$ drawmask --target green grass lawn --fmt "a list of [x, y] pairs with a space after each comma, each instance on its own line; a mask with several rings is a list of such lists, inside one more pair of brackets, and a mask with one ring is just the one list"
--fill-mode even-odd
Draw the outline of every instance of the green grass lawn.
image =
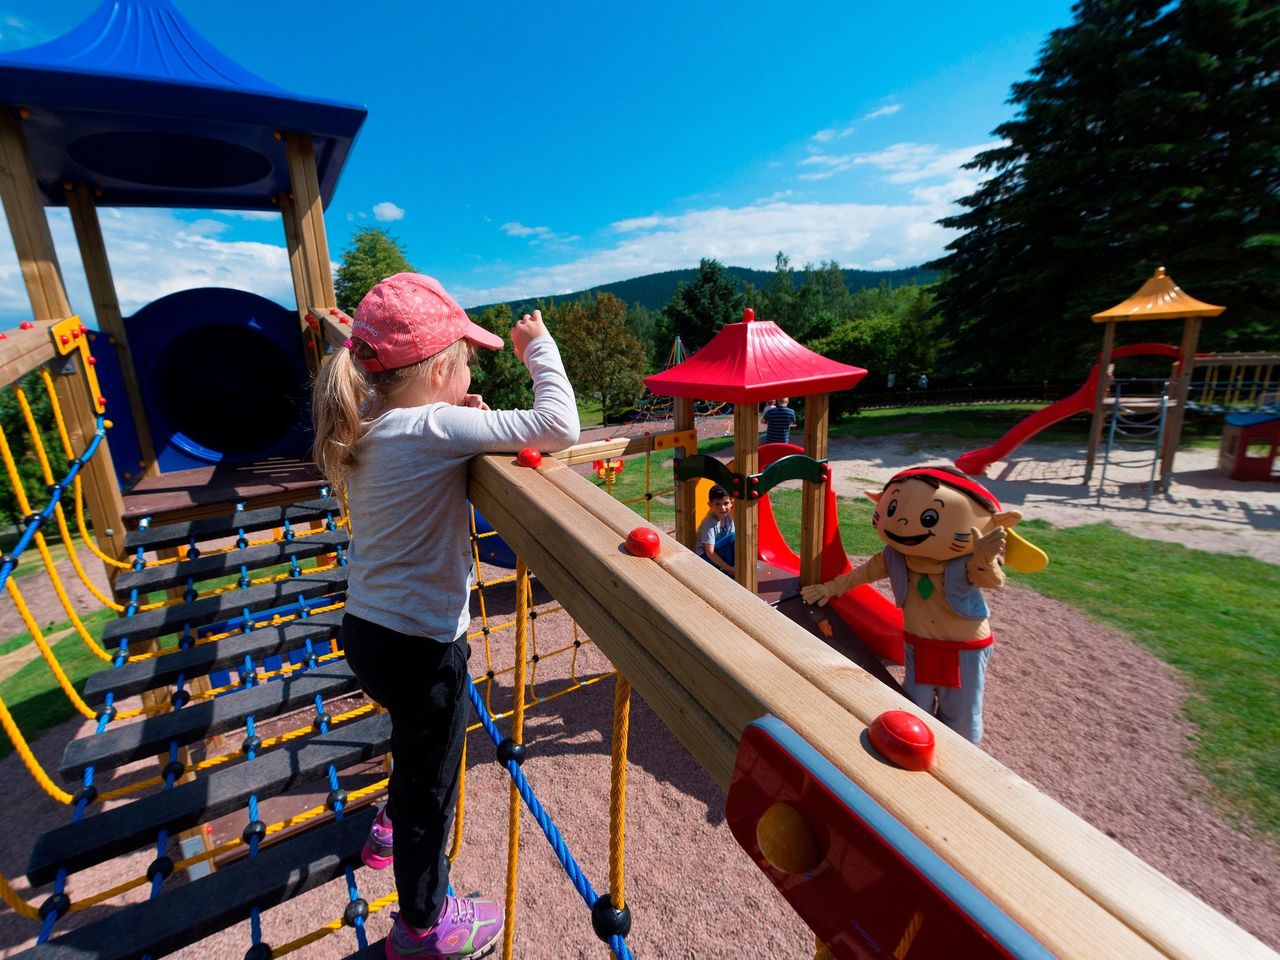
[[[48, 730], [75, 715], [75, 711], [58, 685], [43, 657], [38, 656], [0, 683], [0, 694], [25, 738], [30, 742]], [[87, 649], [82, 639], [74, 632], [52, 642], [52, 650], [74, 686], [82, 692], [85, 678], [107, 665]], [[105, 623], [115, 617], [114, 611], [102, 610], [81, 617], [91, 635], [97, 636]], [[4, 642], [5, 653], [12, 643], [16, 649], [21, 639], [31, 643], [30, 635], [25, 632]], [[0, 737], [0, 759], [8, 755], [13, 749], [7, 737]], [[47, 635], [71, 628], [68, 621], [44, 631]]]

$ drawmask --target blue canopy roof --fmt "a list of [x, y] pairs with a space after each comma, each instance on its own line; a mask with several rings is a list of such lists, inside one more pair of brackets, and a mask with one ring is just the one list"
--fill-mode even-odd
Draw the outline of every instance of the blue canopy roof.
[[[87, 181], [100, 190], [99, 204], [113, 206], [220, 207], [272, 209], [271, 195], [290, 188], [282, 132], [310, 133], [314, 140], [320, 193], [327, 206], [347, 154], [367, 112], [364, 107], [295, 95], [249, 72], [212, 46], [167, 0], [105, 0], [89, 18], [60, 38], [36, 47], [0, 55], [0, 98], [20, 115], [46, 204], [63, 205], [63, 183]], [[300, 51], [291, 59], [301, 70], [322, 70], [323, 58]]]

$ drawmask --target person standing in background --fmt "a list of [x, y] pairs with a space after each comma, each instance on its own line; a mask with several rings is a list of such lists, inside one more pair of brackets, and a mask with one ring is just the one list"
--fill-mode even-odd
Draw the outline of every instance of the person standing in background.
[[789, 443], [791, 429], [796, 420], [796, 413], [788, 405], [789, 397], [782, 397], [766, 408], [761, 416], [766, 427], [765, 442], [770, 443]]

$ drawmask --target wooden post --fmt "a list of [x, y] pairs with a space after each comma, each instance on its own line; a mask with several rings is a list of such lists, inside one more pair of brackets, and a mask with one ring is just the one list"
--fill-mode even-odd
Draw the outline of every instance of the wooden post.
[[[696, 506], [693, 501], [694, 481], [676, 481], [674, 497], [675, 503], [675, 537], [681, 544], [690, 549], [695, 547], [696, 526], [694, 522]], [[695, 426], [694, 411], [694, 399], [677, 396], [674, 400], [674, 430], [679, 431], [693, 430]], [[684, 457], [695, 455], [697, 452], [696, 445], [691, 449], [686, 447], [681, 449], [680, 455]]]
[[323, 348], [318, 334], [305, 323], [308, 305], [314, 305], [318, 308], [334, 306], [336, 302], [312, 140], [309, 134], [289, 133], [285, 135], [287, 161], [290, 175], [292, 199], [282, 198], [281, 206], [286, 220], [286, 239], [290, 248], [290, 257], [303, 332], [304, 343], [309, 342], [311, 348], [306, 351], [308, 365], [314, 369], [322, 355]]
[[[0, 106], [0, 193], [35, 321], [60, 320], [72, 315], [26, 142], [18, 120], [8, 107]], [[110, 556], [119, 557], [123, 552], [124, 531], [122, 522], [123, 506], [109, 449], [105, 443], [85, 467], [86, 498], [100, 548]], [[67, 362], [54, 381], [75, 453], [81, 453], [88, 444], [96, 429], [96, 406], [89, 396], [83, 373], [74, 361]], [[108, 577], [114, 580], [116, 569], [107, 565]]]
[[1116, 325], [1116, 321], [1107, 321], [1105, 325], [1103, 346], [1098, 365], [1098, 377], [1095, 393], [1084, 478], [1083, 483], [1089, 484], [1098, 453], [1105, 421], [1105, 399], [1108, 393], [1111, 380], [1111, 361]]
[[1161, 490], [1167, 492], [1171, 481], [1174, 461], [1179, 443], [1186, 406], [1189, 396], [1190, 386], [1202, 317], [1185, 318], [1180, 350], [1181, 358], [1179, 372], [1172, 385], [1170, 404], [1163, 441], [1160, 474]]
[[[746, 496], [748, 490], [744, 488], [743, 495], [737, 498], [734, 505], [735, 539], [735, 570], [737, 582], [753, 593], [757, 590], [758, 582], [756, 566], [758, 517], [757, 503]], [[735, 470], [746, 479], [758, 472], [759, 420], [755, 402], [740, 402], [734, 404], [734, 438]]]
[[[825, 485], [805, 482], [802, 491], [802, 520], [800, 544], [800, 581], [802, 586], [819, 583], [823, 581], [822, 566], [823, 534], [825, 522]], [[805, 453], [815, 459], [822, 460], [828, 457], [829, 417], [829, 394], [817, 394], [805, 398]]]
[[130, 411], [141, 450], [142, 462], [139, 466], [145, 477], [159, 474], [147, 415], [141, 396], [135, 368], [115, 289], [91, 186], [82, 182], [73, 186], [68, 183], [65, 193], [76, 234], [84, 269], [100, 330], [112, 340], [126, 388]]

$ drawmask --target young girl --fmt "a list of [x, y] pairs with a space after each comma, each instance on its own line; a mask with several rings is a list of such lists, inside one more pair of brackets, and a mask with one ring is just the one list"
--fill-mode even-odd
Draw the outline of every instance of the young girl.
[[488, 954], [505, 925], [502, 907], [491, 900], [448, 896], [448, 852], [468, 710], [466, 689], [472, 557], [466, 487], [468, 459], [477, 454], [518, 450], [526, 445], [554, 451], [574, 443], [580, 435], [576, 404], [556, 346], [537, 311], [522, 318], [511, 330], [512, 347], [533, 376], [535, 399], [532, 411], [491, 411], [479, 395], [468, 393], [473, 348], [502, 349], [503, 340], [472, 323], [463, 309], [430, 277], [402, 272], [374, 286], [359, 305], [348, 342], [325, 360], [314, 390], [315, 460], [334, 487], [347, 493], [352, 532], [347, 599], [342, 634], [347, 659], [366, 692], [391, 714], [393, 767], [387, 804], [376, 820], [362, 857], [376, 870], [394, 864], [400, 908], [385, 946], [386, 957], [469, 958]]

